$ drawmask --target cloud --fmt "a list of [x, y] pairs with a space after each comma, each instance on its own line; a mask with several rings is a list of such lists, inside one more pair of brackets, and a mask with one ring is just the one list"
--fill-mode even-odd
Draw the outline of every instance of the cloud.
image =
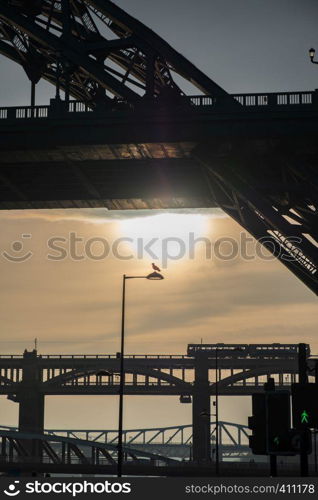
[[125, 210], [111, 211], [106, 208], [82, 209], [48, 209], [26, 210], [2, 210], [0, 213], [0, 221], [12, 220], [16, 220], [20, 221], [25, 220], [33, 221], [42, 220], [52, 222], [79, 221], [96, 224], [111, 223], [121, 220], [148, 217], [152, 217], [156, 215], [171, 213], [184, 215], [187, 214], [200, 214], [218, 218], [226, 218], [227, 216], [221, 209], [215, 208], [182, 209], [148, 210]]

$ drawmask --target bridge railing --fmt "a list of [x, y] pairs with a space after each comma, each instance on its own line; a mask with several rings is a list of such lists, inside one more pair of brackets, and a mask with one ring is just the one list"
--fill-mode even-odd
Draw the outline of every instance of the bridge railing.
[[[300, 106], [304, 107], [318, 104], [318, 91], [301, 91], [297, 92], [261, 93], [239, 94], [230, 94], [223, 96], [200, 95], [184, 97], [184, 99], [176, 101], [176, 107], [183, 103], [189, 107], [201, 107], [215, 109], [219, 111], [223, 108], [233, 105], [233, 97], [243, 108], [252, 109], [264, 109], [277, 108], [281, 110], [290, 106]], [[65, 116], [71, 114], [83, 114], [95, 112], [115, 112], [121, 110], [128, 110], [132, 111], [139, 108], [131, 104], [123, 102], [122, 100], [114, 100], [112, 106], [92, 108], [92, 104], [81, 101], [57, 101], [52, 100], [51, 105], [43, 106], [34, 106], [6, 107], [0, 108], [0, 120], [43, 119], [60, 116]], [[152, 104], [157, 105], [164, 104], [164, 101], [157, 99]], [[169, 107], [173, 106], [173, 102], [169, 102]]]
[[246, 94], [232, 94], [228, 96], [218, 96], [218, 97], [202, 95], [189, 97], [191, 104], [198, 106], [220, 106], [226, 103], [231, 103], [229, 97], [233, 98], [240, 104], [245, 107], [269, 107], [273, 106], [278, 107], [301, 105], [310, 105], [314, 104], [316, 95], [315, 92], [309, 91], [301, 91], [299, 92], [266, 93]]
[[0, 357], [0, 359], [18, 359], [16, 358], [20, 359], [23, 358], [23, 355], [17, 354], [1, 354]]
[[[75, 379], [66, 380], [62, 387], [75, 386], [81, 386], [86, 387], [90, 385], [97, 386], [120, 386], [120, 379], [118, 375], [118, 380], [116, 379], [113, 381], [107, 378], [105, 380], [101, 378], [91, 383], [87, 383], [86, 381], [79, 379], [73, 378]], [[174, 386], [173, 382], [165, 381], [158, 379], [161, 381], [159, 382], [156, 380], [147, 382], [141, 381], [125, 381], [125, 387], [154, 387], [161, 386], [165, 387]]]
[[26, 106], [21, 107], [16, 107], [0, 108], [0, 120], [9, 119], [31, 119], [48, 118], [50, 106], [36, 106], [32, 107]]
[[91, 112], [93, 111], [92, 107], [88, 103], [81, 101], [70, 101], [68, 107], [68, 112], [75, 113]]
[[[68, 354], [64, 355], [56, 354], [52, 354], [48, 355], [38, 355], [43, 359], [117, 359], [116, 354]], [[173, 359], [188, 359], [188, 355], [182, 355], [154, 354], [126, 354], [124, 359], [168, 359], [166, 360]], [[23, 357], [19, 356], [11, 355], [14, 357]], [[3, 357], [10, 357], [9, 355]], [[0, 354], [0, 358], [2, 357]]]

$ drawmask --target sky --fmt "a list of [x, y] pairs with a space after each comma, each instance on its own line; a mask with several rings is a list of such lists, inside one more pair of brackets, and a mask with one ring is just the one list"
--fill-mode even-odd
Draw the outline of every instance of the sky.
[[[160, 282], [129, 280], [127, 291], [126, 353], [184, 354], [188, 343], [198, 342], [215, 343], [310, 342], [313, 352], [318, 353], [317, 330], [317, 298], [285, 268], [267, 254], [261, 255], [253, 240], [247, 244], [249, 259], [242, 257], [242, 229], [219, 210], [207, 210], [180, 212], [110, 212], [99, 210], [44, 211], [16, 211], [0, 213], [0, 262], [1, 278], [0, 289], [1, 353], [18, 353], [32, 348], [36, 336], [40, 353], [113, 353], [119, 350], [121, 274], [148, 274], [153, 261], [162, 268], [165, 279]], [[318, 4], [313, 0], [215, 0], [149, 2], [145, 0], [116, 0], [117, 4], [148, 25], [228, 92], [247, 92], [311, 90], [317, 87], [318, 69], [309, 62], [308, 49], [318, 43], [317, 24]], [[115, 428], [117, 416], [116, 397], [88, 397], [65, 398], [49, 397], [46, 402], [46, 427]], [[186, 424], [191, 422], [191, 405], [180, 405], [177, 397], [126, 397], [125, 426], [129, 427]], [[23, 70], [1, 57], [0, 106], [29, 104], [29, 86]], [[220, 417], [232, 421], [235, 407], [237, 422], [247, 423], [248, 405], [244, 398], [222, 398]], [[15, 425], [17, 421], [17, 405], [1, 397], [2, 416], [0, 424]], [[40, 82], [37, 91], [37, 103], [47, 103], [54, 94], [54, 88]], [[160, 240], [153, 246], [154, 256], [138, 251], [138, 238], [144, 246], [153, 238]], [[195, 245], [195, 256], [188, 255], [189, 237], [206, 239]], [[171, 257], [166, 263], [161, 254], [165, 244]], [[102, 255], [108, 246], [121, 255]], [[207, 259], [207, 239], [215, 250]], [[177, 257], [184, 243], [185, 255]], [[81, 239], [74, 247], [74, 237]], [[22, 262], [13, 262], [22, 256]]]

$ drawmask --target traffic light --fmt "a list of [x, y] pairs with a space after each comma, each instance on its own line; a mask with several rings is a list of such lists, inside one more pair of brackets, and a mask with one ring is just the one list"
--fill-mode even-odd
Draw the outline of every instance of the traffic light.
[[252, 404], [253, 416], [248, 419], [249, 428], [254, 432], [249, 439], [249, 445], [253, 454], [258, 454], [262, 455], [269, 454], [293, 454], [290, 449], [291, 447], [289, 431], [290, 431], [290, 406], [289, 393], [286, 391], [267, 391], [267, 392], [252, 395]]
[[307, 383], [305, 384], [292, 384], [292, 395], [293, 417], [293, 427], [298, 428], [318, 428], [318, 384], [312, 383]]
[[309, 429], [300, 430], [298, 429], [289, 429], [289, 430], [274, 438], [271, 444], [271, 451], [269, 451], [269, 454], [282, 455], [295, 455], [300, 453], [301, 449], [301, 444], [303, 438], [304, 441], [304, 449], [307, 454], [310, 454], [312, 450], [312, 442], [311, 433]]
[[288, 391], [274, 391], [265, 393], [266, 398], [267, 432], [267, 450], [269, 454], [288, 454], [290, 451], [290, 441], [288, 433], [291, 427], [290, 416], [290, 399]]
[[265, 392], [260, 394], [252, 394], [252, 411], [253, 415], [248, 418], [248, 424], [249, 428], [254, 432], [249, 438], [249, 446], [251, 449], [253, 454], [260, 455], [267, 454], [266, 439], [266, 396]]

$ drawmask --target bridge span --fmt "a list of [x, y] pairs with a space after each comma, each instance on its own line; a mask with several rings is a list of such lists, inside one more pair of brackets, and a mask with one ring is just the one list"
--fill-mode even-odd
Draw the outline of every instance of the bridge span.
[[[150, 428], [128, 429], [123, 429], [123, 441], [125, 449], [136, 456], [142, 457], [141, 453], [146, 452], [145, 458], [167, 459], [192, 461], [192, 424], [175, 426]], [[220, 460], [246, 460], [252, 458], [251, 450], [248, 445], [248, 436], [250, 432], [247, 426], [230, 422], [218, 421], [218, 428]], [[111, 456], [116, 460], [117, 452], [118, 429], [101, 430], [95, 429], [45, 429], [43, 434], [49, 441], [53, 437], [77, 440], [79, 444], [84, 444], [94, 447], [94, 443], [105, 446]], [[215, 459], [214, 450], [216, 438], [216, 425], [214, 420], [210, 422], [211, 460]], [[18, 427], [2, 426], [0, 428], [0, 438], [5, 439], [7, 432], [16, 433], [11, 436], [20, 436]], [[91, 457], [90, 453], [85, 455]]]
[[[75, 431], [48, 430], [42, 434], [21, 432], [13, 428], [0, 426], [0, 471], [15, 475], [36, 473], [90, 474], [117, 475], [117, 444], [107, 441], [106, 432], [114, 436], [116, 431]], [[171, 428], [130, 430], [133, 434], [132, 441], [142, 434], [144, 439], [148, 432], [151, 436], [146, 443], [125, 443], [123, 447], [124, 455], [123, 471], [125, 475], [178, 476], [213, 476], [215, 472], [215, 457], [213, 453], [215, 440], [211, 439], [212, 455], [205, 460], [193, 460], [191, 444], [171, 442], [177, 432], [182, 434], [187, 426]], [[247, 445], [247, 433], [245, 427], [219, 421], [220, 438], [226, 437], [221, 441], [219, 471], [222, 476], [264, 476], [269, 474], [269, 464], [267, 459], [255, 462]], [[285, 459], [279, 461], [279, 474], [288, 476], [297, 475], [297, 460]], [[172, 433], [164, 444], [153, 440], [165, 433]], [[309, 470], [315, 476], [315, 465], [312, 455]], [[212, 434], [215, 428], [212, 423]]]

